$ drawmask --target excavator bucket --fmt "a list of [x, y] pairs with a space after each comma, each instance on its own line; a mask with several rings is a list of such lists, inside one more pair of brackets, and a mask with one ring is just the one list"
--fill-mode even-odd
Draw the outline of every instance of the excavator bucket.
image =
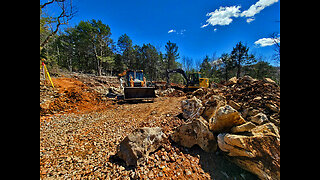
[[150, 87], [126, 87], [124, 90], [125, 97], [123, 98], [126, 100], [133, 100], [131, 101], [138, 100], [154, 100], [156, 98], [155, 89], [156, 88]]

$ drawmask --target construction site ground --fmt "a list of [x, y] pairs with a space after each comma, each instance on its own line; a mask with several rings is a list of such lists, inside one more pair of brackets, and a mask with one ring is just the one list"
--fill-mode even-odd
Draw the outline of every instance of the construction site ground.
[[167, 135], [184, 121], [179, 118], [182, 112], [181, 103], [186, 97], [171, 96], [159, 97], [154, 102], [130, 103], [119, 103], [105, 96], [111, 89], [120, 87], [115, 78], [100, 77], [76, 74], [69, 75], [53, 78], [56, 88], [54, 89], [46, 82], [40, 80], [40, 179], [257, 179], [257, 177], [248, 172], [241, 169], [227, 160], [225, 156], [219, 153], [209, 154], [204, 152], [198, 146], [188, 149], [180, 146], [171, 141], [152, 154], [146, 163], [137, 167], [127, 167], [124, 162], [116, 157], [117, 147], [124, 138], [137, 128], [146, 127], [161, 127]]

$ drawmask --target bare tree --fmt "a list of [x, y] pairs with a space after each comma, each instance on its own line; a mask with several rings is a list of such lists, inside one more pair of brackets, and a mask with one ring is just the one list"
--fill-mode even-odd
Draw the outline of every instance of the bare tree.
[[192, 59], [188, 57], [183, 57], [182, 59], [183, 67], [186, 72], [190, 72], [193, 65], [193, 59]]
[[278, 33], [273, 33], [270, 37], [273, 39], [274, 43], [274, 47], [275, 47], [274, 49], [276, 53], [274, 56], [274, 59], [278, 62], [280, 62], [280, 34]]
[[50, 28], [50, 32], [48, 36], [41, 42], [40, 43], [40, 51], [49, 43], [50, 39], [54, 37], [58, 32], [61, 26], [63, 25], [67, 25], [69, 21], [73, 18], [76, 13], [75, 9], [74, 11], [73, 0], [47, 0], [49, 1], [43, 4], [40, 4], [40, 16], [41, 18], [41, 13], [43, 13], [46, 8], [50, 5], [51, 6], [56, 6], [58, 7], [60, 11], [60, 15], [57, 17], [50, 17], [50, 24], [48, 25]]

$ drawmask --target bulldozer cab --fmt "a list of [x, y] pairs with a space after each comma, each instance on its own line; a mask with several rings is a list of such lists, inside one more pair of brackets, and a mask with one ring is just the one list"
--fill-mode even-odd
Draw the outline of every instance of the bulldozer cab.
[[131, 70], [127, 72], [127, 83], [130, 87], [130, 85], [132, 82], [131, 82], [133, 79], [134, 87], [142, 87], [143, 85], [144, 77], [143, 70], [135, 71]]
[[127, 85], [124, 89], [124, 100], [129, 101], [152, 100], [153, 102], [156, 97], [155, 90], [155, 88], [153, 87], [147, 87], [146, 77], [145, 79], [143, 70], [139, 70], [135, 71], [131, 70], [128, 70], [127, 73]]

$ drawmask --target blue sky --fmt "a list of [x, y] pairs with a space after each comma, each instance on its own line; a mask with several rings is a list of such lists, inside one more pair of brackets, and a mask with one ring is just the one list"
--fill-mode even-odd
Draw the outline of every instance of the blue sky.
[[[120, 36], [125, 33], [129, 35], [135, 44], [141, 45], [150, 43], [159, 49], [164, 52], [164, 46], [169, 40], [178, 44], [181, 57], [185, 56], [198, 60], [203, 59], [206, 55], [210, 56], [215, 53], [217, 57], [224, 53], [230, 53], [235, 45], [240, 41], [247, 43], [253, 53], [264, 56], [268, 61], [274, 53], [273, 47], [268, 45], [268, 38], [273, 33], [280, 33], [280, 0], [74, 0], [74, 3], [78, 10], [76, 17], [71, 21], [69, 26], [73, 26], [77, 24], [82, 20], [99, 19], [110, 26], [113, 34], [112, 37], [116, 42]], [[261, 44], [254, 44], [259, 42]]]

